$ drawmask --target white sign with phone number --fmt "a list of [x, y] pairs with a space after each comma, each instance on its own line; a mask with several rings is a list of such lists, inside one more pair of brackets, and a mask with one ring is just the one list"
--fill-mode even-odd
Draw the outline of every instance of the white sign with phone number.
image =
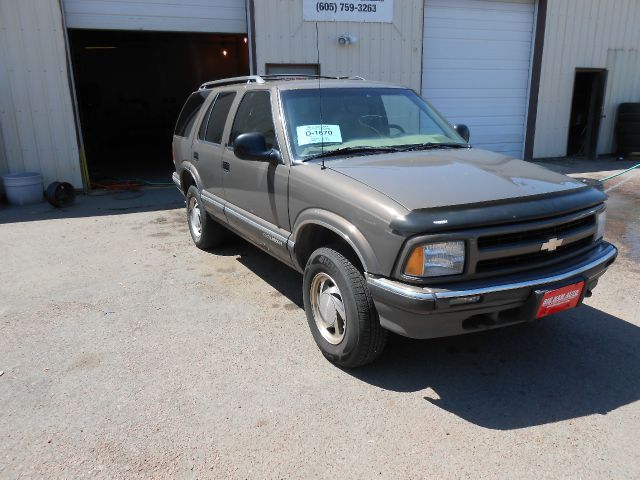
[[394, 0], [361, 0], [339, 1], [333, 2], [329, 1], [309, 0], [304, 0], [303, 7], [303, 19], [306, 21], [341, 21], [364, 22], [393, 23], [393, 8]]
[[342, 143], [341, 131], [339, 125], [321, 125], [306, 125], [297, 127], [297, 142], [299, 146], [302, 146], [310, 144], [335, 143]]

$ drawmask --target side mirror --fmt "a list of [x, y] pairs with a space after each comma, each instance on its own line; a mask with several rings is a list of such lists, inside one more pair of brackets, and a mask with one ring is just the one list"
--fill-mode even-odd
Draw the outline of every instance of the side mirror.
[[464, 124], [456, 124], [458, 125], [454, 125], [454, 128], [459, 135], [468, 143], [470, 138], [470, 132], [468, 127]]
[[234, 145], [234, 154], [239, 158], [245, 160], [273, 162], [279, 162], [279, 151], [272, 149], [267, 149], [265, 136], [261, 133], [257, 132], [240, 134], [235, 140]]

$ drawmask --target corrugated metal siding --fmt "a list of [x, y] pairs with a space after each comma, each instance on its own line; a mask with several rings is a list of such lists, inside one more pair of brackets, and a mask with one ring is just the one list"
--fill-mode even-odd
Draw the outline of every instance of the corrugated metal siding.
[[181, 31], [227, 33], [245, 33], [247, 29], [246, 22], [246, 7], [245, 0], [71, 0], [63, 0], [67, 25], [71, 28], [126, 30]]
[[[325, 75], [359, 75], [368, 79], [403, 84], [420, 92], [421, 73], [423, 0], [395, 0], [394, 5], [394, 23], [318, 22], [318, 27], [321, 73]], [[317, 63], [316, 34], [316, 23], [303, 21], [302, 0], [255, 0], [256, 45], [258, 73], [265, 74], [265, 63]], [[358, 42], [348, 46], [339, 46], [337, 39], [346, 32], [358, 37]]]
[[70, 93], [60, 6], [57, 0], [0, 0], [0, 123], [6, 159], [5, 169], [10, 172], [33, 171], [41, 173], [46, 184], [55, 180], [68, 181], [78, 187], [82, 185], [75, 126]]
[[537, 158], [561, 156], [566, 155], [569, 121], [576, 68], [604, 68], [609, 69], [604, 109], [605, 117], [601, 125], [598, 153], [609, 153], [614, 151], [613, 131], [617, 106], [621, 102], [640, 102], [640, 65], [638, 55], [640, 48], [640, 0], [548, 0], [548, 8], [537, 115], [534, 154]]

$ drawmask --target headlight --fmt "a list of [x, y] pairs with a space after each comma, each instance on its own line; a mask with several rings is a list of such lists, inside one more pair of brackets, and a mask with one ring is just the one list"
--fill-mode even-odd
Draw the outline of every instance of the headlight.
[[596, 242], [604, 237], [606, 220], [606, 210], [603, 211], [597, 215], [597, 228], [595, 238]]
[[459, 274], [463, 272], [465, 260], [465, 245], [464, 241], [452, 241], [448, 242], [440, 242], [421, 245], [413, 249], [405, 265], [404, 274], [415, 277], [432, 277]]

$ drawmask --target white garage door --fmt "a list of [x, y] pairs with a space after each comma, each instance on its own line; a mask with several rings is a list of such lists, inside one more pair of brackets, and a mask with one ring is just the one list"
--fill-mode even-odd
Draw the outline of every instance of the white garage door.
[[72, 28], [126, 30], [175, 31], [228, 33], [246, 33], [246, 7], [245, 0], [63, 0], [67, 27]]
[[471, 131], [471, 142], [474, 146], [518, 157], [522, 156], [526, 116], [535, 6], [533, 0], [509, 1], [491, 0], [425, 0], [424, 15], [424, 46], [422, 95], [429, 100], [453, 123], [463, 123], [468, 125]]

